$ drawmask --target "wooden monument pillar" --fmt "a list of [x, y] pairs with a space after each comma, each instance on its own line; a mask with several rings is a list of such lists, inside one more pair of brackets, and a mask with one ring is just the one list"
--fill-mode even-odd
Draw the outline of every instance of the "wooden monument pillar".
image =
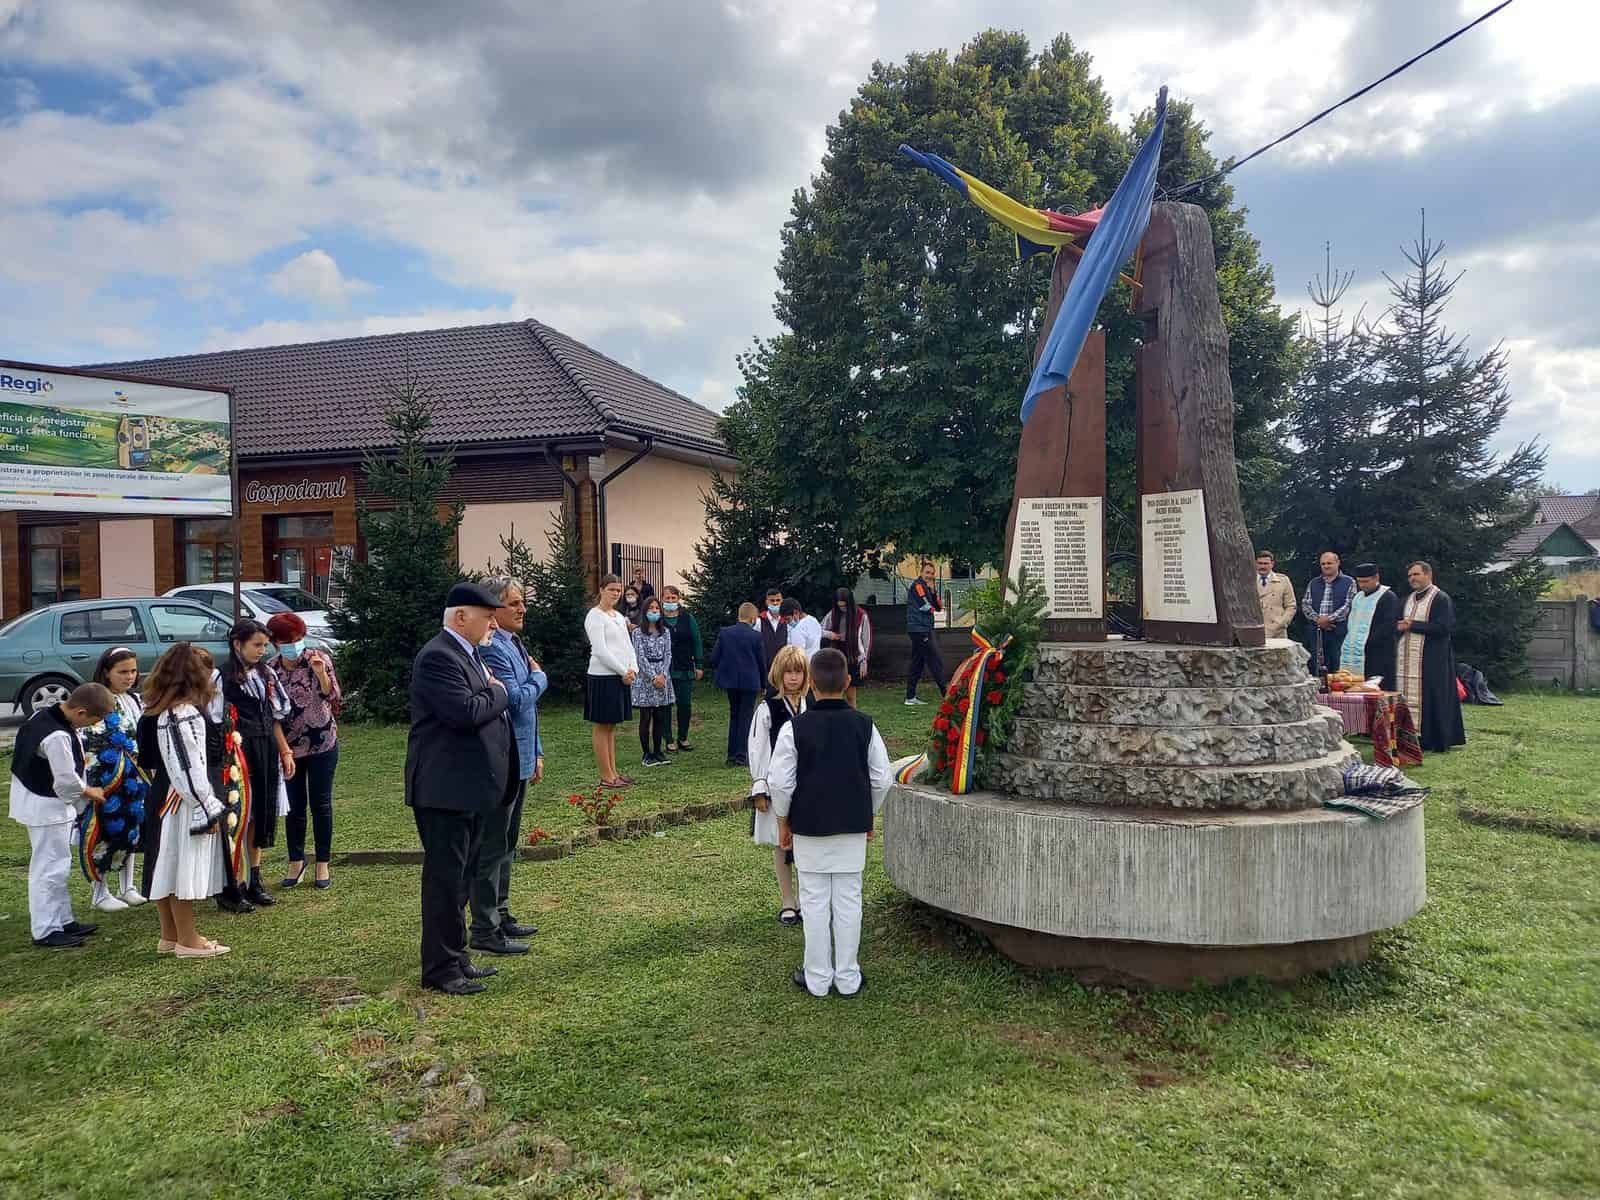
[[[1104, 501], [1106, 486], [1105, 387], [1105, 344], [1103, 332], [1092, 330], [1065, 385], [1041, 393], [1022, 431], [1013, 500], [1007, 529], [1005, 562], [1013, 578], [1020, 560], [1036, 579], [1042, 574], [1052, 602], [1042, 634], [1046, 641], [1100, 641], [1106, 637], [1104, 610]], [[1078, 261], [1068, 250], [1056, 255], [1047, 311], [1035, 349], [1034, 362], [1042, 352]]]
[[1149, 640], [1219, 646], [1263, 646], [1266, 638], [1253, 573], [1251, 541], [1242, 511], [1233, 443], [1234, 402], [1228, 368], [1228, 339], [1220, 308], [1210, 226], [1204, 210], [1190, 204], [1156, 203], [1143, 244], [1143, 287], [1138, 310], [1146, 330], [1138, 357], [1136, 455], [1141, 537], [1140, 572], [1145, 635]]
[[[1142, 246], [1143, 280], [1137, 309], [1146, 329], [1137, 360], [1136, 472], [1139, 497], [1141, 605], [1148, 640], [1196, 645], [1261, 646], [1266, 641], [1253, 573], [1251, 543], [1243, 516], [1233, 448], [1233, 398], [1228, 368], [1228, 340], [1220, 309], [1209, 220], [1197, 205], [1156, 203]], [[1044, 582], [1051, 601], [1043, 634], [1046, 641], [1104, 640], [1104, 513], [1106, 476], [1104, 335], [1095, 330], [1089, 334], [1066, 385], [1041, 394], [1023, 430], [1006, 544], [1006, 570], [1012, 577], [1023, 564]], [[1041, 354], [1077, 264], [1073, 253], [1058, 253], [1047, 312], [1035, 352]]]

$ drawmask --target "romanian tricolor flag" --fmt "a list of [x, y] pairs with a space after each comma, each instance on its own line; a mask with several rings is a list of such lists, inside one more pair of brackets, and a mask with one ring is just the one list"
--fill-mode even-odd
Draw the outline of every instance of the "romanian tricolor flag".
[[1081, 241], [1095, 230], [1101, 210], [1077, 215], [1030, 207], [1017, 201], [936, 155], [902, 144], [899, 148], [901, 153], [940, 178], [1016, 235], [1016, 250], [1019, 260], [1041, 253], [1052, 253], [1075, 240]]
[[959, 666], [947, 693], [948, 698], [958, 704], [964, 697], [968, 703], [967, 709], [960, 717], [959, 731], [954, 752], [950, 789], [952, 794], [963, 795], [971, 791], [974, 783], [974, 770], [984, 707], [986, 682], [990, 669], [1001, 661], [1012, 639], [1009, 635], [998, 643], [993, 643], [980, 632], [974, 629], [971, 635], [976, 651]]

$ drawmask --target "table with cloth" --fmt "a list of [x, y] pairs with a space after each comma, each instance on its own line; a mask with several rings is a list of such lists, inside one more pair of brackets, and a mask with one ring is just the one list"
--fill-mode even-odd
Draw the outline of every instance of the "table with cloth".
[[1333, 709], [1339, 714], [1347, 735], [1364, 734], [1370, 736], [1374, 747], [1374, 762], [1380, 766], [1419, 765], [1422, 761], [1421, 744], [1411, 711], [1402, 694], [1398, 692], [1344, 692], [1319, 692], [1317, 702]]

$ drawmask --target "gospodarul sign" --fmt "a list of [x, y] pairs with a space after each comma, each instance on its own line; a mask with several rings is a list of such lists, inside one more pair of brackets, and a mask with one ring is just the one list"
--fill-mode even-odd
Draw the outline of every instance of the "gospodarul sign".
[[334, 479], [315, 481], [305, 478], [297, 482], [265, 484], [254, 480], [245, 487], [243, 499], [248, 503], [264, 505], [277, 505], [285, 503], [342, 499], [347, 493], [348, 479], [345, 475]]

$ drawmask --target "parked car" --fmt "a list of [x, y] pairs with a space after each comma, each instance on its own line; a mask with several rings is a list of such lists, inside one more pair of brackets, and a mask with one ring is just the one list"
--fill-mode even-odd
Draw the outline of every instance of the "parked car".
[[90, 679], [104, 650], [124, 645], [136, 653], [141, 674], [147, 673], [169, 645], [186, 640], [205, 647], [220, 662], [227, 658], [229, 622], [222, 614], [186, 599], [157, 597], [86, 600], [57, 604], [20, 615], [0, 627], [0, 701], [10, 700], [25, 714], [64, 700], [75, 686]]
[[[312, 594], [294, 585], [264, 582], [242, 582], [240, 586], [240, 604], [244, 611], [241, 615], [250, 617], [264, 624], [273, 614], [288, 611], [296, 612], [306, 624], [309, 638], [331, 648], [338, 644], [332, 633], [329, 617], [323, 602]], [[165, 595], [193, 600], [225, 614], [233, 613], [233, 590], [231, 582], [199, 585], [187, 585], [172, 589]]]

